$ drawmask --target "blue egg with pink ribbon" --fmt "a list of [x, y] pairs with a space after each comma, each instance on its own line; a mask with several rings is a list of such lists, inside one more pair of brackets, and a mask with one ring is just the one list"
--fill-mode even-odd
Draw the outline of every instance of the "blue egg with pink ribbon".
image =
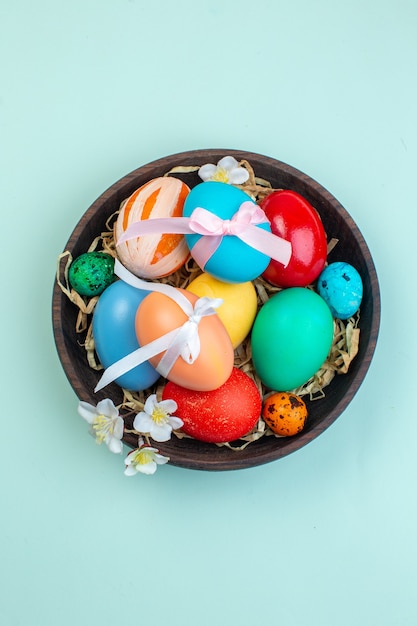
[[192, 257], [202, 269], [219, 280], [231, 283], [241, 283], [253, 280], [263, 273], [268, 265], [272, 255], [279, 258], [285, 266], [288, 262], [291, 254], [291, 244], [272, 234], [269, 222], [261, 208], [242, 189], [222, 182], [208, 181], [195, 186], [188, 195], [184, 204], [183, 215], [190, 219], [189, 226], [195, 233], [185, 235]]

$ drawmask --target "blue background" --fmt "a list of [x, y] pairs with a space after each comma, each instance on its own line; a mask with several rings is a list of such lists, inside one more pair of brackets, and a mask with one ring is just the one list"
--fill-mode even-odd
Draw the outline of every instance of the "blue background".
[[[0, 619], [5, 626], [144, 624], [186, 626], [281, 624], [288, 626], [411, 626], [417, 623], [416, 588], [416, 480], [417, 476], [415, 386], [415, 183], [417, 167], [416, 111], [417, 5], [413, 0], [308, 0], [240, 2], [108, 0], [13, 0], [0, 6], [0, 175], [2, 212], [1, 315], [1, 418]], [[100, 194], [123, 175], [152, 160], [180, 151], [214, 147], [236, 148], [265, 154], [293, 165], [320, 182], [347, 208], [366, 238], [378, 271], [382, 296], [382, 323], [377, 350], [369, 374], [350, 406], [329, 430], [303, 449], [275, 463], [239, 472], [209, 473], [164, 466], [153, 476], [124, 477], [122, 459], [95, 445], [77, 411], [77, 399], [67, 381], [56, 354], [51, 327], [51, 295], [57, 258], [79, 218]]]

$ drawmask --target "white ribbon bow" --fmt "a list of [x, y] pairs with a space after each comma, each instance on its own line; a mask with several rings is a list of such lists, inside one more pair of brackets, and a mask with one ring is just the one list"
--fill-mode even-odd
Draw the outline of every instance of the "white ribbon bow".
[[165, 294], [177, 303], [188, 318], [184, 324], [136, 350], [114, 363], [105, 370], [94, 391], [97, 392], [130, 370], [160, 353], [166, 351], [155, 369], [164, 377], [167, 376], [178, 358], [182, 357], [186, 363], [191, 364], [196, 360], [200, 353], [200, 339], [198, 330], [199, 324], [202, 318], [216, 313], [215, 309], [222, 305], [223, 299], [203, 297], [198, 299], [193, 306], [189, 300], [177, 289], [169, 285], [161, 283], [149, 283], [135, 276], [130, 272], [116, 258], [114, 271], [117, 276], [127, 283], [136, 288], [148, 291], [155, 291]]

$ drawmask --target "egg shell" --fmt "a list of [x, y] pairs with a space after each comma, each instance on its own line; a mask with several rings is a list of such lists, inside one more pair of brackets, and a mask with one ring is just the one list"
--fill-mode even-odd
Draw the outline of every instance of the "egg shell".
[[[235, 236], [225, 235], [218, 248], [208, 261], [203, 269], [219, 280], [232, 283], [241, 283], [253, 280], [263, 272], [269, 263], [270, 257], [249, 246]], [[248, 201], [253, 202], [252, 198], [242, 190], [226, 183], [214, 181], [208, 181], [195, 186], [190, 192], [184, 204], [184, 216], [189, 217], [195, 208], [201, 207], [223, 219], [231, 219], [238, 210], [241, 204]], [[201, 266], [201, 261], [193, 251], [193, 247], [202, 235], [185, 235], [192, 257]], [[258, 227], [270, 232], [269, 222], [258, 224]]]
[[98, 296], [112, 283], [115, 278], [114, 271], [114, 258], [110, 255], [106, 253], [98, 251], [94, 251], [81, 254], [71, 263], [68, 274], [68, 279], [71, 286], [79, 295], [90, 297]]
[[218, 315], [228, 331], [234, 349], [239, 346], [249, 333], [255, 318], [257, 310], [257, 294], [252, 282], [248, 282], [236, 284], [226, 283], [215, 278], [208, 273], [204, 272], [196, 278], [188, 285], [187, 289], [199, 297], [204, 297], [219, 298], [223, 299], [223, 304], [216, 309]]
[[[233, 367], [234, 355], [233, 347], [227, 331], [217, 314], [202, 317], [198, 329], [200, 340], [200, 353], [192, 364], [186, 362], [180, 355], [166, 378], [186, 388], [203, 391], [216, 389], [224, 383], [229, 377]], [[176, 302], [167, 295], [153, 291], [143, 301], [138, 308], [135, 321], [136, 333], [140, 345], [144, 345], [181, 326], [188, 320], [187, 316]], [[194, 305], [198, 298], [194, 293], [180, 289], [184, 296]], [[151, 364], [157, 369], [164, 352], [150, 359]]]
[[317, 284], [317, 291], [327, 303], [334, 317], [345, 320], [354, 315], [358, 310], [361, 304], [363, 295], [363, 285], [361, 277], [357, 270], [351, 265], [345, 262], [334, 262], [327, 266], [320, 275]]
[[263, 274], [263, 278], [275, 286], [285, 287], [306, 286], [314, 282], [324, 268], [327, 256], [327, 237], [320, 216], [314, 208], [303, 196], [292, 190], [277, 190], [268, 195], [260, 204], [271, 224], [271, 229], [273, 233], [291, 242], [292, 248], [292, 254], [289, 262], [286, 267], [272, 259]]
[[[92, 329], [96, 352], [102, 365], [106, 368], [140, 347], [135, 333], [135, 319], [138, 306], [149, 293], [135, 288], [122, 281], [118, 280], [108, 287], [99, 298], [93, 313]], [[154, 384], [159, 377], [158, 373], [152, 365], [146, 361], [115, 380], [116, 384], [130, 391], [139, 391], [147, 388]]]
[[[116, 246], [117, 254], [121, 263], [135, 275], [149, 279], [155, 279], [171, 274], [180, 268], [190, 256], [187, 244], [183, 235], [165, 233], [163, 234], [149, 234], [129, 240]], [[177, 178], [169, 177], [160, 177], [151, 180], [133, 193], [122, 206], [115, 225], [115, 237], [116, 243], [131, 224], [143, 220], [165, 217], [178, 217], [182, 216], [184, 202], [189, 192], [189, 187]]]
[[295, 287], [282, 290], [271, 297], [262, 307], [258, 313], [252, 329], [251, 339], [253, 364], [260, 378], [267, 388], [277, 391], [291, 391], [303, 384], [318, 371], [326, 359], [332, 344], [334, 328], [333, 317], [327, 304], [317, 293], [307, 288]]
[[308, 413], [306, 405], [302, 398], [294, 394], [286, 392], [273, 393], [264, 400], [262, 411], [262, 417], [269, 428], [276, 434], [280, 436], [292, 436], [297, 434], [302, 431], [305, 425]]
[[219, 443], [237, 440], [250, 432], [255, 426], [260, 416], [262, 407], [262, 400], [258, 388], [249, 376], [237, 368], [233, 368], [231, 375], [223, 385], [214, 391], [198, 392], [183, 388], [171, 382], [167, 383], [162, 392], [163, 399], [172, 399], [178, 404], [176, 415], [182, 419], [184, 424], [181, 430], [187, 434], [201, 441], [213, 443]]

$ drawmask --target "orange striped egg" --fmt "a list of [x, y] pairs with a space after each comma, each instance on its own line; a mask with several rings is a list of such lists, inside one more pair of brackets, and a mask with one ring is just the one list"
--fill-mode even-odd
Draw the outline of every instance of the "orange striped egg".
[[[173, 273], [183, 265], [189, 256], [189, 250], [183, 235], [165, 233], [163, 234], [147, 234], [128, 241], [117, 246], [117, 254], [121, 263], [134, 274], [140, 277], [150, 279], [156, 279]], [[170, 177], [160, 177], [151, 180], [135, 191], [122, 206], [115, 225], [115, 241], [119, 239], [131, 224], [138, 221], [154, 218], [182, 216], [184, 202], [190, 190], [188, 186], [178, 179]]]

